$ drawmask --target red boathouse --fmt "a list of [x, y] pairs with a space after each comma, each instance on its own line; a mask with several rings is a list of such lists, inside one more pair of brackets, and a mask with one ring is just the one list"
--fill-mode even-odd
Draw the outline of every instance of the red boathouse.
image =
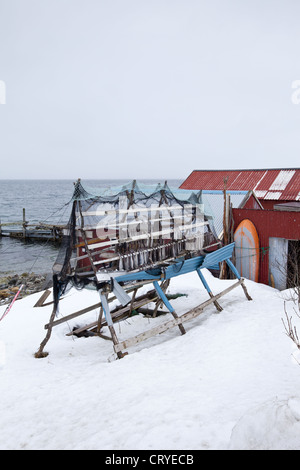
[[208, 191], [224, 190], [225, 186], [228, 191], [249, 191], [240, 207], [232, 208], [234, 227], [236, 229], [241, 221], [248, 218], [254, 225], [258, 233], [260, 246], [259, 282], [271, 285], [281, 290], [287, 287], [296, 270], [299, 276], [300, 270], [300, 168], [284, 168], [280, 169], [232, 170], [194, 170], [181, 185], [181, 189], [188, 189]]

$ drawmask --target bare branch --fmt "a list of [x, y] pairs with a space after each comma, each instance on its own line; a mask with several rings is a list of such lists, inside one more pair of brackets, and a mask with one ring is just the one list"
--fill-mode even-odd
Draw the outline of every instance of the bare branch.
[[287, 336], [294, 342], [298, 349], [300, 349], [300, 343], [297, 331], [296, 326], [293, 326], [292, 321], [292, 316], [289, 317], [287, 311], [286, 307], [286, 303], [284, 301], [284, 308], [286, 320], [286, 324], [285, 322], [282, 318], [282, 320]]

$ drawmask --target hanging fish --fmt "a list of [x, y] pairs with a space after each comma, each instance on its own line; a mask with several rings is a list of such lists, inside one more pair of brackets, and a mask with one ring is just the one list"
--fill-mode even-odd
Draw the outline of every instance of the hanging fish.
[[147, 266], [148, 262], [148, 256], [149, 258], [148, 253], [148, 251], [147, 250], [143, 250], [143, 266]]
[[123, 260], [121, 255], [120, 254], [119, 261], [119, 265], [118, 270], [121, 271], [123, 270]]
[[129, 270], [129, 261], [128, 254], [124, 256], [124, 261], [125, 261], [124, 265], [125, 263], [125, 269], [127, 273]]

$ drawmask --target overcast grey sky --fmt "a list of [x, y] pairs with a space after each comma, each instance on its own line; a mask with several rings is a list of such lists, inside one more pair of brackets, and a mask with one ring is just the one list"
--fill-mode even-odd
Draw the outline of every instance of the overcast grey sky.
[[0, 105], [0, 178], [183, 178], [194, 169], [287, 167], [299, 167], [300, 143], [300, 105], [292, 102], [292, 83], [300, 78], [300, 0], [0, 0], [0, 79], [6, 84], [6, 104]]

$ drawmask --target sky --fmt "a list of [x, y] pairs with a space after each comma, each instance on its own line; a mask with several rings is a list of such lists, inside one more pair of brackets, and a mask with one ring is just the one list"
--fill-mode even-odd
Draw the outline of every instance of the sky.
[[300, 1], [294, 0], [0, 0], [0, 84], [5, 91], [5, 104], [0, 104], [0, 179], [31, 178], [75, 179], [106, 178], [136, 179], [149, 178], [184, 179], [195, 169], [226, 169], [299, 167], [300, 143]]

